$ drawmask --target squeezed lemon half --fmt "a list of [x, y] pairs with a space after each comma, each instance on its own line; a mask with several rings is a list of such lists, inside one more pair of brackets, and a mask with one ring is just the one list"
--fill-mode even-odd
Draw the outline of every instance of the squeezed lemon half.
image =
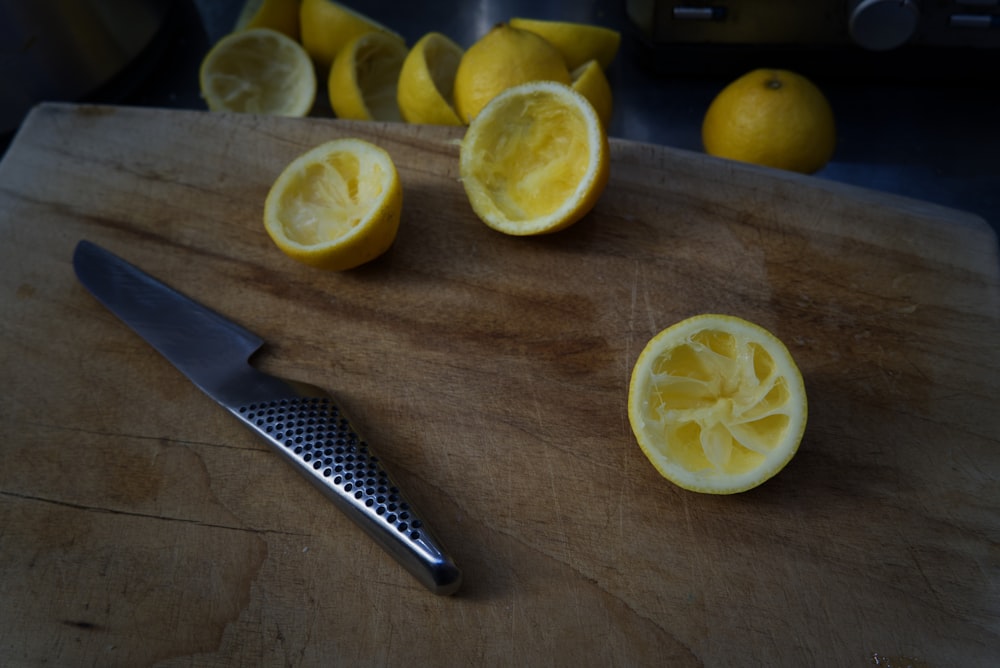
[[558, 49], [565, 59], [567, 67], [572, 70], [591, 60], [597, 60], [603, 69], [607, 69], [617, 53], [621, 42], [620, 32], [602, 26], [580, 23], [523, 18], [518, 17], [510, 20], [510, 26], [529, 31], [539, 35]]
[[330, 0], [302, 0], [299, 10], [301, 44], [323, 72], [330, 67], [341, 50], [346, 44], [360, 35], [372, 32], [381, 32], [394, 35], [401, 40], [404, 39], [392, 30], [371, 18], [340, 3]]
[[276, 245], [292, 258], [312, 266], [337, 271], [356, 267], [379, 256], [390, 247], [397, 234], [402, 206], [402, 189], [395, 167], [387, 151], [364, 140], [349, 138], [330, 141], [314, 148], [292, 161], [274, 182], [265, 201], [264, 214], [265, 229]]
[[613, 111], [613, 98], [610, 84], [597, 60], [591, 60], [571, 72], [572, 80], [572, 88], [584, 96], [593, 106], [606, 129], [610, 125]]
[[333, 63], [328, 78], [328, 93], [332, 108], [339, 118], [357, 120], [402, 121], [397, 101], [397, 85], [401, 69], [407, 54], [407, 49], [403, 40], [395, 35], [383, 32], [369, 32], [352, 39], [341, 49]]
[[282, 33], [268, 28], [255, 28], [229, 34], [218, 42], [203, 59], [199, 73], [201, 94], [210, 110], [302, 117], [308, 114], [314, 104], [317, 85], [313, 64], [300, 44]]
[[753, 488], [777, 474], [797, 452], [807, 422], [807, 400], [802, 376], [790, 353], [778, 338], [758, 325], [733, 316], [708, 314], [689, 318], [662, 331], [649, 341], [633, 367], [628, 398], [628, 415], [634, 435], [647, 458], [663, 476], [684, 489], [715, 494], [730, 494]]
[[412, 47], [404, 62], [399, 76], [398, 91], [398, 103], [401, 114], [405, 122], [446, 125], [463, 125], [453, 105], [453, 90], [456, 70], [464, 52], [460, 46], [443, 34], [432, 31], [423, 37]]
[[268, 28], [278, 31], [295, 40], [299, 40], [299, 0], [246, 0], [234, 27], [234, 32], [244, 30], [258, 28]]
[[473, 119], [460, 145], [460, 173], [464, 189], [476, 215], [491, 228], [510, 235], [531, 235], [554, 232], [572, 225], [593, 208], [607, 184], [609, 176], [609, 144], [604, 128], [592, 105], [581, 95], [564, 84], [544, 81], [523, 84], [506, 90], [496, 97]]

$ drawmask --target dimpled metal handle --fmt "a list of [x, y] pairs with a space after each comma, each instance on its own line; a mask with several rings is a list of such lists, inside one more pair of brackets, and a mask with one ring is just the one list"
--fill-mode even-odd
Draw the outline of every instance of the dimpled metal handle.
[[411, 503], [405, 498], [382, 464], [330, 395], [309, 386], [289, 383], [288, 387], [302, 390], [291, 396], [280, 398], [270, 397], [262, 401], [227, 408], [267, 442], [433, 593], [445, 595], [453, 593], [460, 586], [461, 574]]

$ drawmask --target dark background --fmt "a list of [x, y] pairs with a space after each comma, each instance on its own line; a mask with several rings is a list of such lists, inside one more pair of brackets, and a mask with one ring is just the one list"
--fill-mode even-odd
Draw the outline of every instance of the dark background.
[[[410, 45], [428, 31], [437, 30], [467, 48], [493, 25], [514, 16], [598, 23], [623, 32], [622, 46], [608, 73], [616, 97], [611, 136], [701, 152], [700, 123], [713, 96], [736, 76], [759, 65], [797, 70], [813, 78], [831, 100], [838, 126], [838, 145], [833, 160], [816, 176], [924, 200], [978, 214], [997, 229], [1000, 224], [1000, 120], [1000, 49], [982, 49], [970, 52], [946, 48], [876, 55], [855, 49], [827, 50], [651, 46], [627, 19], [624, 2], [553, 2], [549, 0], [480, 2], [406, 2], [402, 1], [343, 2], [402, 34]], [[244, 0], [177, 0], [165, 27], [143, 55], [113, 81], [85, 101], [174, 108], [205, 109], [198, 92], [198, 66], [211, 44], [231, 30]], [[331, 116], [325, 90], [320, 90], [314, 116]]]

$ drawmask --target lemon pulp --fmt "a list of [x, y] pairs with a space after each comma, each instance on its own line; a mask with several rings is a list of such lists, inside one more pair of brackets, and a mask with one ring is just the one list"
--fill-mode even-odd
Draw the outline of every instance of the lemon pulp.
[[[513, 119], [496, 134], [479, 144], [486, 154], [476, 175], [485, 186], [496, 205], [507, 218], [514, 219], [532, 218], [553, 213], [573, 193], [586, 170], [587, 162], [586, 122], [573, 109], [550, 106], [528, 98], [523, 115]], [[521, 149], [525, 146], [531, 146], [530, 152]]]
[[324, 161], [311, 164], [291, 180], [282, 196], [281, 207], [287, 214], [281, 223], [287, 238], [304, 246], [312, 246], [338, 239], [351, 233], [364, 218], [371, 208], [371, 202], [378, 201], [382, 194], [385, 175], [377, 162], [366, 166], [368, 178], [361, 179], [361, 164], [355, 154], [343, 152], [329, 154]]

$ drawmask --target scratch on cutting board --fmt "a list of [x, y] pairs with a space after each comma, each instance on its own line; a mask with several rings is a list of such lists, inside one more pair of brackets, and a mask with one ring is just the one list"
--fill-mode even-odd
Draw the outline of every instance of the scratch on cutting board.
[[622, 475], [619, 479], [619, 491], [617, 508], [618, 522], [618, 534], [616, 558], [619, 557], [625, 543], [626, 535], [626, 530], [625, 521], [626, 515], [627, 491], [629, 487], [626, 483], [629, 478], [629, 453], [626, 448], [623, 452]]
[[[560, 526], [564, 527], [569, 526], [569, 522], [563, 522], [563, 509], [560, 500], [564, 495], [560, 490], [560, 483], [555, 473], [553, 461], [549, 458], [547, 469], [550, 483], [552, 515], [558, 520]], [[564, 533], [562, 537], [564, 544], [568, 544], [569, 540]]]
[[[637, 260], [633, 262], [634, 269], [631, 283], [629, 311], [622, 362], [622, 371], [625, 375], [625, 380], [627, 385], [631, 372], [631, 362], [633, 358], [633, 341], [637, 332], [638, 306], [640, 301], [643, 302], [645, 314], [649, 320], [647, 332], [654, 331], [656, 326], [654, 314], [649, 302], [647, 291], [641, 287], [645, 284], [641, 279], [642, 269], [641, 264]], [[641, 343], [645, 346], [645, 336], [643, 334]]]
[[33, 495], [29, 495], [8, 491], [0, 490], [0, 496], [4, 496], [23, 500], [48, 504], [90, 512], [94, 512], [172, 522], [176, 522], [209, 528], [213, 528], [265, 535], [275, 534], [280, 535], [306, 536], [307, 534], [270, 529], [262, 529], [203, 522], [192, 519], [166, 516], [157, 514], [136, 512], [91, 505], [81, 504]]
[[642, 265], [637, 259], [634, 263], [634, 270], [631, 291], [630, 318], [629, 319], [629, 330], [634, 332], [637, 308], [640, 297], [644, 307], [645, 315], [648, 319], [648, 326], [651, 331], [655, 329], [657, 325], [656, 320], [656, 314], [649, 301], [649, 293], [645, 288], [647, 281], [642, 280]]
[[908, 546], [906, 550], [908, 556], [913, 563], [916, 571], [920, 576], [924, 583], [928, 591], [934, 598], [936, 609], [944, 610], [947, 609], [947, 605], [942, 599], [940, 593], [928, 575], [921, 560], [916, 553], [916, 549], [912, 546]]

